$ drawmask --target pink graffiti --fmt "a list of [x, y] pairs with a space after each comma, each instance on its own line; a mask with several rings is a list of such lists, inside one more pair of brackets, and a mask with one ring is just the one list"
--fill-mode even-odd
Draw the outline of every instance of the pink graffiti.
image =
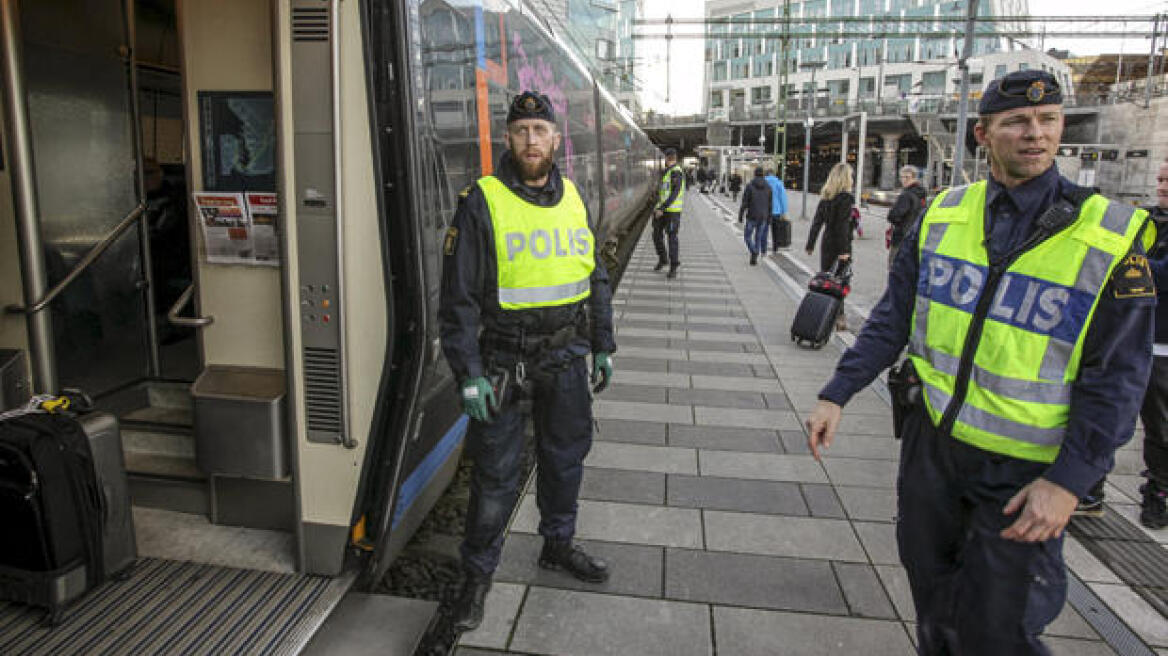
[[566, 165], [566, 173], [570, 178], [574, 176], [574, 146], [568, 128], [568, 102], [566, 94], [560, 83], [556, 80], [550, 65], [539, 57], [533, 66], [523, 47], [521, 34], [517, 30], [512, 37], [513, 49], [518, 56], [519, 62], [516, 68], [519, 90], [532, 90], [546, 95], [552, 104], [554, 110], [562, 123], [561, 130], [563, 134], [564, 158]]

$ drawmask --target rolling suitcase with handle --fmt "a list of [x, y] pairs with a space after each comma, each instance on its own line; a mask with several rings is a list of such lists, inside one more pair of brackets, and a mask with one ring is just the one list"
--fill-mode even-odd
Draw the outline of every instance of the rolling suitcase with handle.
[[122, 572], [137, 559], [137, 555], [131, 505], [119, 424], [117, 417], [104, 412], [90, 412], [80, 415], [77, 419], [89, 440], [96, 477], [96, 484], [101, 495], [102, 509], [102, 532], [103, 578], [108, 579]]
[[805, 342], [815, 349], [821, 348], [829, 339], [842, 304], [842, 300], [835, 296], [815, 291], [808, 291], [801, 302], [791, 327], [791, 339], [801, 346]]

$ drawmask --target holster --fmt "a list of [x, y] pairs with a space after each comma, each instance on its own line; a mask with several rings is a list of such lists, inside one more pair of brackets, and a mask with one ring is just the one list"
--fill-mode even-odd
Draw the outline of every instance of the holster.
[[892, 400], [894, 437], [898, 439], [902, 438], [905, 423], [910, 414], [922, 404], [922, 382], [916, 371], [911, 359], [906, 358], [899, 366], [895, 366], [890, 369], [888, 377], [888, 385]]

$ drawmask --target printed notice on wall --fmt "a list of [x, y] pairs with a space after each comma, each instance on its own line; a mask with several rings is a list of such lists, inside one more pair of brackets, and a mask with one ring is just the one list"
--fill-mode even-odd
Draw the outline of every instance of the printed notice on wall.
[[240, 193], [228, 193], [194, 192], [193, 195], [203, 233], [207, 261], [212, 263], [235, 264], [255, 264], [251, 221], [244, 202], [244, 195]]
[[245, 196], [249, 215], [251, 220], [255, 263], [273, 266], [279, 266], [280, 258], [278, 234], [278, 199], [277, 194], [264, 192], [247, 192]]

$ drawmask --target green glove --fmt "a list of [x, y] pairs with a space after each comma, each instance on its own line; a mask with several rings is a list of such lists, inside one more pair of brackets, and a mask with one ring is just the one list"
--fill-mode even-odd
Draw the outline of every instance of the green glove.
[[490, 421], [489, 407], [496, 405], [494, 392], [487, 378], [482, 376], [469, 378], [462, 384], [461, 391], [464, 412], [473, 419], [484, 422]]
[[606, 388], [611, 380], [613, 373], [613, 361], [611, 355], [606, 352], [597, 352], [593, 354], [593, 367], [591, 381], [595, 384], [593, 388], [593, 393], [600, 393]]

